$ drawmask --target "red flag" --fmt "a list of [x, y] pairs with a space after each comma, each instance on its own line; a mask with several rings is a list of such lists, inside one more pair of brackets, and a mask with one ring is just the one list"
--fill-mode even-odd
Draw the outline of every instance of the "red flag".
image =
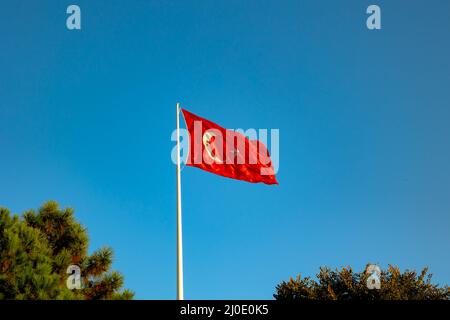
[[268, 184], [278, 184], [267, 148], [264, 144], [257, 140], [250, 140], [241, 133], [231, 130], [225, 129], [214, 123], [208, 120], [195, 115], [182, 108], [182, 110], [190, 137], [190, 148], [186, 165], [197, 167], [215, 174], [234, 179], [242, 180], [254, 183], [261, 182]]

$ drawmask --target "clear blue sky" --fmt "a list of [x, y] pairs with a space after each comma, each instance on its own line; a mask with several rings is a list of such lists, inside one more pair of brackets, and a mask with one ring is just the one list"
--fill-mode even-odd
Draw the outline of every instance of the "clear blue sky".
[[[92, 250], [107, 244], [115, 249], [114, 268], [124, 273], [126, 286], [143, 299], [173, 299], [176, 292], [175, 168], [170, 158], [177, 100], [190, 111], [230, 128], [280, 128], [281, 142], [279, 186], [258, 185], [227, 179], [191, 167], [182, 171], [183, 186], [185, 298], [271, 298], [277, 283], [299, 273], [313, 276], [321, 265], [364, 267], [367, 262], [399, 265], [401, 269], [429, 266], [437, 283], [450, 283], [450, 172], [449, 127], [450, 111], [450, 1], [244, 1], [240, 0], [214, 1], [123, 0], [119, 1], [0, 1], [0, 204], [18, 213], [52, 199], [76, 209], [76, 217], [88, 228]], [[65, 26], [67, 5], [77, 3], [82, 9], [82, 31], [68, 31]], [[369, 31], [365, 25], [367, 5], [377, 3], [382, 9], [382, 31]]]

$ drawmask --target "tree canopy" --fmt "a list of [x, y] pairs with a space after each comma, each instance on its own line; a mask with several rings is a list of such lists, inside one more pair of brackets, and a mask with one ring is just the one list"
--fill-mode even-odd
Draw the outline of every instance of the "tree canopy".
[[316, 276], [317, 280], [307, 277], [302, 278], [299, 274], [296, 279], [291, 278], [290, 280], [281, 282], [276, 288], [275, 299], [284, 301], [319, 300], [441, 300], [450, 298], [450, 288], [447, 286], [442, 287], [431, 283], [432, 274], [428, 274], [428, 268], [424, 268], [420, 273], [412, 270], [407, 270], [402, 273], [398, 267], [390, 265], [387, 270], [381, 270], [381, 274], [379, 277], [381, 284], [380, 289], [369, 289], [367, 285], [367, 278], [372, 275], [365, 272], [353, 272], [351, 267], [333, 270], [327, 267], [321, 267], [319, 272]]
[[[49, 201], [43, 205], [36, 211], [32, 210], [25, 212], [22, 216], [10, 214], [9, 210], [5, 208], [0, 208], [0, 299], [132, 299], [134, 294], [130, 291], [122, 289], [124, 280], [122, 275], [116, 271], [110, 271], [113, 259], [113, 252], [111, 248], [103, 247], [88, 255], [88, 246], [89, 242], [86, 228], [74, 219], [74, 209], [68, 208], [61, 209], [55, 201]], [[65, 273], [70, 265], [77, 265], [81, 271], [81, 289], [69, 289], [65, 283], [70, 274]]]

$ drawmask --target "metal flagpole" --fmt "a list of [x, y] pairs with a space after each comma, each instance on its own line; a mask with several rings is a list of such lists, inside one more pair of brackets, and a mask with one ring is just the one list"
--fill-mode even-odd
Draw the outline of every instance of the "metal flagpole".
[[183, 266], [182, 243], [182, 224], [181, 189], [181, 183], [180, 160], [180, 134], [179, 119], [180, 107], [178, 102], [176, 105], [177, 112], [176, 110], [177, 141], [177, 300], [184, 300], [183, 287]]

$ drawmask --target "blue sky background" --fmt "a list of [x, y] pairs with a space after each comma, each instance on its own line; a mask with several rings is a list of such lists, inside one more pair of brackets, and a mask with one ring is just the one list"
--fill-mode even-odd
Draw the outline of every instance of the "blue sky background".
[[[171, 133], [175, 125], [175, 103], [179, 100], [186, 109], [228, 128], [280, 128], [280, 187], [229, 180], [191, 167], [182, 171], [184, 230], [185, 296], [192, 299], [241, 298], [271, 298], [277, 283], [297, 274], [315, 275], [320, 265], [364, 267], [367, 262], [419, 269], [428, 264], [438, 284], [450, 283], [450, 194], [449, 147], [450, 125], [450, 1], [241, 1], [179, 1], [157, 0], [106, 1], [0, 1], [0, 204], [18, 213], [52, 199], [76, 209], [76, 217], [88, 228], [92, 250], [107, 244], [115, 249], [114, 268], [125, 274], [125, 283], [142, 299], [173, 299], [176, 292], [175, 166], [171, 163]], [[67, 5], [77, 3], [82, 9], [82, 31], [68, 31], [65, 26]], [[375, 2], [382, 9], [382, 31], [369, 31], [366, 27], [366, 7]]]

